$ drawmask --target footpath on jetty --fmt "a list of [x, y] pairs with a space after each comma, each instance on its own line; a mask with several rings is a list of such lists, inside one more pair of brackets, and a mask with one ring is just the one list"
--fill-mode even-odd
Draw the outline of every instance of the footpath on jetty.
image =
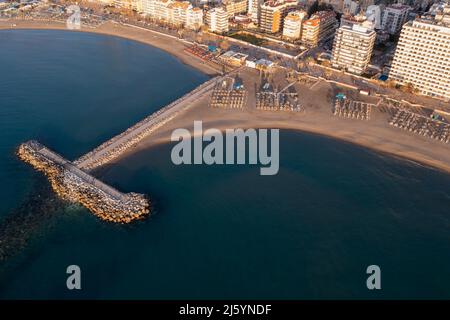
[[48, 178], [53, 189], [60, 197], [71, 202], [79, 203], [103, 220], [121, 223], [127, 223], [145, 216], [150, 213], [150, 203], [145, 195], [136, 193], [123, 193], [100, 181], [88, 173], [92, 169], [99, 167], [117, 158], [144, 138], [174, 118], [189, 107], [193, 103], [209, 92], [223, 76], [218, 76], [207, 81], [190, 92], [142, 120], [125, 131], [102, 144], [73, 162], [68, 160], [36, 141], [32, 140], [21, 144], [17, 151], [18, 157], [25, 162], [30, 164], [37, 170], [44, 173]]
[[135, 145], [144, 138], [177, 116], [181, 112], [188, 108], [191, 103], [199, 99], [207, 92], [212, 89], [219, 80], [220, 77], [215, 77], [202, 84], [187, 94], [147, 117], [125, 131], [102, 144], [93, 150], [84, 155], [74, 162], [78, 167], [84, 170], [91, 170], [104, 164], [118, 157], [124, 152]]

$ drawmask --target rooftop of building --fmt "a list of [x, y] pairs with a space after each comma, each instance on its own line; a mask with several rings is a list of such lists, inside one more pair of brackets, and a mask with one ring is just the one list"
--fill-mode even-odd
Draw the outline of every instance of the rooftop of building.
[[362, 14], [356, 15], [344, 14], [343, 16], [342, 14], [341, 20], [344, 20], [354, 22], [362, 22], [367, 20], [367, 18], [366, 16]]
[[323, 19], [331, 17], [335, 17], [336, 15], [334, 11], [328, 10], [326, 11], [319, 11], [312, 15], [311, 18], [312, 19]]
[[297, 4], [297, 1], [295, 0], [271, 0], [266, 2], [261, 5], [263, 7], [269, 7], [274, 8], [281, 7], [285, 5], [293, 4]]
[[310, 19], [304, 21], [303, 24], [310, 26], [314, 26], [314, 27], [319, 25], [322, 19], [323, 20], [331, 17], [335, 17], [335, 13], [332, 11], [320, 11], [311, 16]]
[[176, 1], [171, 3], [170, 3], [168, 7], [171, 8], [178, 8], [186, 10], [191, 5], [190, 2], [186, 1]]
[[289, 12], [285, 19], [287, 19], [293, 21], [298, 21], [303, 20], [303, 18], [308, 14], [304, 11], [300, 11], [301, 10], [297, 11], [293, 11]]
[[413, 8], [407, 5], [401, 4], [392, 4], [388, 6], [387, 5], [386, 9], [393, 9], [401, 11], [412, 9]]
[[351, 26], [347, 25], [342, 26], [338, 29], [344, 30], [355, 33], [370, 35], [371, 34], [376, 32], [372, 29], [363, 25], [357, 24], [355, 24]]

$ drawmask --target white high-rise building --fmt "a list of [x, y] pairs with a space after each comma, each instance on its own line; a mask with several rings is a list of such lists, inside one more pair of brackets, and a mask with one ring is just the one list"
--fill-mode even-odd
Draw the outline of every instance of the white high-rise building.
[[411, 7], [400, 4], [395, 4], [385, 8], [382, 19], [382, 28], [386, 31], [391, 34], [395, 34], [400, 31], [404, 23], [408, 20], [408, 16], [411, 9]]
[[223, 7], [217, 7], [208, 11], [206, 15], [207, 23], [209, 26], [210, 31], [218, 33], [223, 33], [228, 32], [229, 28], [228, 21], [228, 15], [226, 11]]
[[365, 72], [370, 61], [376, 37], [376, 33], [373, 29], [371, 23], [365, 24], [360, 24], [356, 23], [352, 25], [343, 25], [336, 31], [334, 40], [332, 56], [332, 66], [335, 68], [342, 69], [352, 73], [360, 75]]
[[197, 30], [203, 25], [203, 11], [202, 9], [197, 7], [193, 7], [188, 10], [187, 15], [186, 27], [190, 29]]
[[[404, 85], [411, 85], [425, 95], [450, 99], [450, 23], [447, 23], [442, 19], [438, 21], [431, 19], [417, 19], [404, 25], [401, 32], [389, 74], [389, 78]], [[448, 12], [450, 19], [450, 6]]]
[[250, 18], [253, 22], [258, 23], [258, 19], [260, 7], [261, 5], [264, 1], [262, 0], [249, 0], [248, 3], [248, 9], [247, 11]]
[[307, 14], [305, 11], [293, 11], [289, 13], [288, 14], [284, 20], [283, 33], [283, 37], [290, 40], [295, 40], [300, 39], [301, 35], [302, 22], [306, 18]]

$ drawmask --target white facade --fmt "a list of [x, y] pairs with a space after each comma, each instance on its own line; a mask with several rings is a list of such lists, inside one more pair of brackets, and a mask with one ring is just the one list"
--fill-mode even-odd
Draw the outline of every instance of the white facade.
[[353, 24], [352, 26], [346, 25], [342, 26], [336, 31], [334, 41], [333, 47], [332, 66], [336, 68], [343, 69], [349, 72], [360, 75], [365, 72], [370, 61], [376, 37], [376, 32], [371, 28], [358, 24]]
[[250, 18], [253, 22], [258, 23], [258, 19], [260, 7], [261, 5], [264, 1], [262, 0], [249, 0], [248, 3], [248, 7], [247, 11]]
[[155, 11], [155, 1], [153, 0], [142, 0], [142, 11], [143, 13], [148, 15], [153, 16]]
[[169, 19], [169, 9], [168, 7], [171, 2], [171, 0], [157, 0], [155, 1], [154, 2], [154, 10], [153, 15], [151, 14], [153, 17], [159, 20], [168, 21]]
[[209, 26], [210, 31], [218, 33], [221, 33], [228, 32], [229, 28], [228, 21], [228, 15], [226, 11], [223, 7], [217, 7], [212, 9], [207, 12], [207, 18]]
[[397, 46], [389, 75], [390, 78], [404, 85], [411, 84], [423, 94], [443, 98], [450, 99], [450, 25], [443, 24], [439, 24], [432, 20], [423, 20], [419, 19], [405, 24], [402, 29], [399, 42]]
[[186, 1], [160, 0], [142, 0], [142, 12], [148, 16], [161, 21], [178, 26], [183, 26], [192, 29], [199, 29], [203, 24], [203, 11], [199, 8], [194, 8], [190, 2]]
[[196, 30], [200, 28], [203, 24], [203, 10], [199, 8], [195, 7], [196, 8], [191, 8], [187, 13], [187, 17], [186, 26], [187, 28]]
[[306, 18], [307, 14], [306, 12], [302, 11], [293, 11], [288, 14], [284, 20], [283, 31], [283, 37], [284, 37], [291, 40], [295, 40], [300, 39], [301, 35], [302, 22]]
[[411, 7], [399, 4], [395, 4], [388, 7], [384, 10], [382, 21], [382, 28], [386, 31], [391, 34], [395, 34], [400, 31], [404, 23], [406, 23]]

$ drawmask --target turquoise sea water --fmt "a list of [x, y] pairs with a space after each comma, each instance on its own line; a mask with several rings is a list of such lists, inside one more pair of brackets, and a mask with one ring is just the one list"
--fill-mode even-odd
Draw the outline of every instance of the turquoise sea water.
[[[206, 298], [450, 298], [450, 175], [406, 161], [389, 157], [349, 144], [319, 136], [283, 130], [280, 136], [280, 170], [277, 176], [260, 176], [257, 166], [173, 166], [170, 160], [171, 145], [162, 145], [140, 152], [97, 172], [98, 177], [121, 190], [147, 193], [154, 203], [155, 214], [147, 220], [124, 226], [104, 223], [79, 206], [55, 205], [50, 215], [29, 198], [53, 198], [47, 191], [45, 179], [15, 158], [14, 149], [22, 141], [35, 138], [72, 160], [208, 78], [158, 49], [119, 38], [70, 32], [26, 31], [0, 31], [0, 59], [2, 74], [0, 78], [0, 165], [1, 192], [0, 216], [12, 226], [16, 223], [24, 233], [31, 234], [24, 246], [19, 246], [12, 257], [0, 264], [0, 298], [123, 298], [127, 299]], [[78, 264], [82, 271], [82, 290], [76, 292], [65, 289], [66, 266]], [[366, 266], [378, 264], [382, 272], [382, 291], [375, 292], [366, 290]], [[18, 213], [27, 213], [34, 218], [23, 224]], [[30, 205], [18, 210], [23, 202]]]

